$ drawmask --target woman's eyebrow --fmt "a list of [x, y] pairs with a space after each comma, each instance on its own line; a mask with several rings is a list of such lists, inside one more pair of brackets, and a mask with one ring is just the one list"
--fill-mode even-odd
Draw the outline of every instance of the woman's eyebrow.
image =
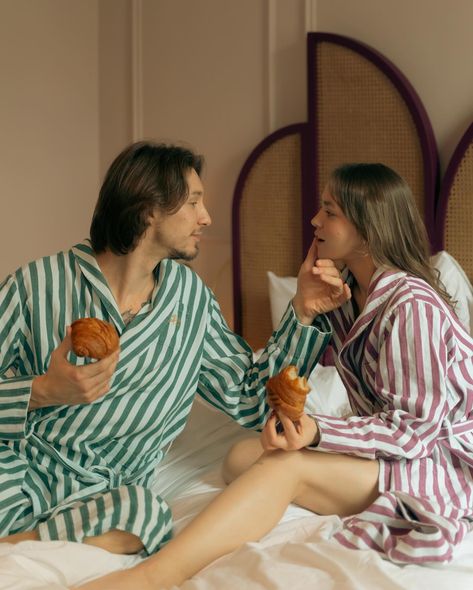
[[322, 199], [321, 204], [325, 207], [333, 209], [334, 207], [334, 203], [331, 201], [323, 200]]

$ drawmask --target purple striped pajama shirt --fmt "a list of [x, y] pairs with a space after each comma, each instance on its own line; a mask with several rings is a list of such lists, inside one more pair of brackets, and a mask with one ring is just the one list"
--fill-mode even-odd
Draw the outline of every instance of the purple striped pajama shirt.
[[[332, 345], [338, 370], [347, 390], [353, 416], [342, 418], [317, 415], [321, 437], [317, 451], [344, 454], [378, 460], [380, 467], [379, 488], [380, 496], [364, 513], [344, 519], [343, 530], [335, 536], [346, 547], [377, 550], [394, 562], [427, 564], [450, 561], [455, 546], [473, 526], [473, 341], [450, 309], [431, 287], [421, 280], [399, 271], [377, 269], [371, 281], [365, 308], [356, 319], [352, 301], [327, 315], [333, 327]], [[354, 278], [347, 275], [349, 285]]]

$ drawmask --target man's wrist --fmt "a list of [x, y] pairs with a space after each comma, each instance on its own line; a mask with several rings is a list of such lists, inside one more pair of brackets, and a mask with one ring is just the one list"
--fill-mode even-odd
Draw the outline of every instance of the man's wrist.
[[45, 383], [46, 375], [41, 375], [35, 377], [32, 382], [30, 400], [29, 399], [28, 411], [34, 410], [45, 406], [44, 400], [46, 399], [45, 390]]
[[317, 314], [306, 315], [303, 310], [294, 297], [292, 301], [292, 306], [297, 319], [301, 324], [308, 326], [312, 325], [313, 322]]

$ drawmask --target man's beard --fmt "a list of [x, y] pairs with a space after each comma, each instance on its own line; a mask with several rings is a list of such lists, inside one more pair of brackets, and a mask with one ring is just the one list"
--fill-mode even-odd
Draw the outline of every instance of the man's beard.
[[178, 260], [191, 261], [195, 259], [199, 252], [199, 249], [197, 245], [196, 248], [195, 252], [191, 254], [177, 249], [171, 249], [168, 254], [167, 258], [174, 260]]

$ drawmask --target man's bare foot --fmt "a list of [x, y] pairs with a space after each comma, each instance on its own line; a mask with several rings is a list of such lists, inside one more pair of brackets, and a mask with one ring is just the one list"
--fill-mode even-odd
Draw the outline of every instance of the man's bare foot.
[[24, 541], [32, 540], [35, 541], [39, 540], [39, 536], [36, 530], [31, 531], [23, 532], [13, 534], [3, 538], [0, 538], [0, 542], [4, 542], [14, 544]]
[[131, 533], [116, 529], [115, 529], [94, 537], [85, 537], [83, 543], [99, 547], [115, 554], [135, 554], [143, 549], [143, 545], [139, 537]]

